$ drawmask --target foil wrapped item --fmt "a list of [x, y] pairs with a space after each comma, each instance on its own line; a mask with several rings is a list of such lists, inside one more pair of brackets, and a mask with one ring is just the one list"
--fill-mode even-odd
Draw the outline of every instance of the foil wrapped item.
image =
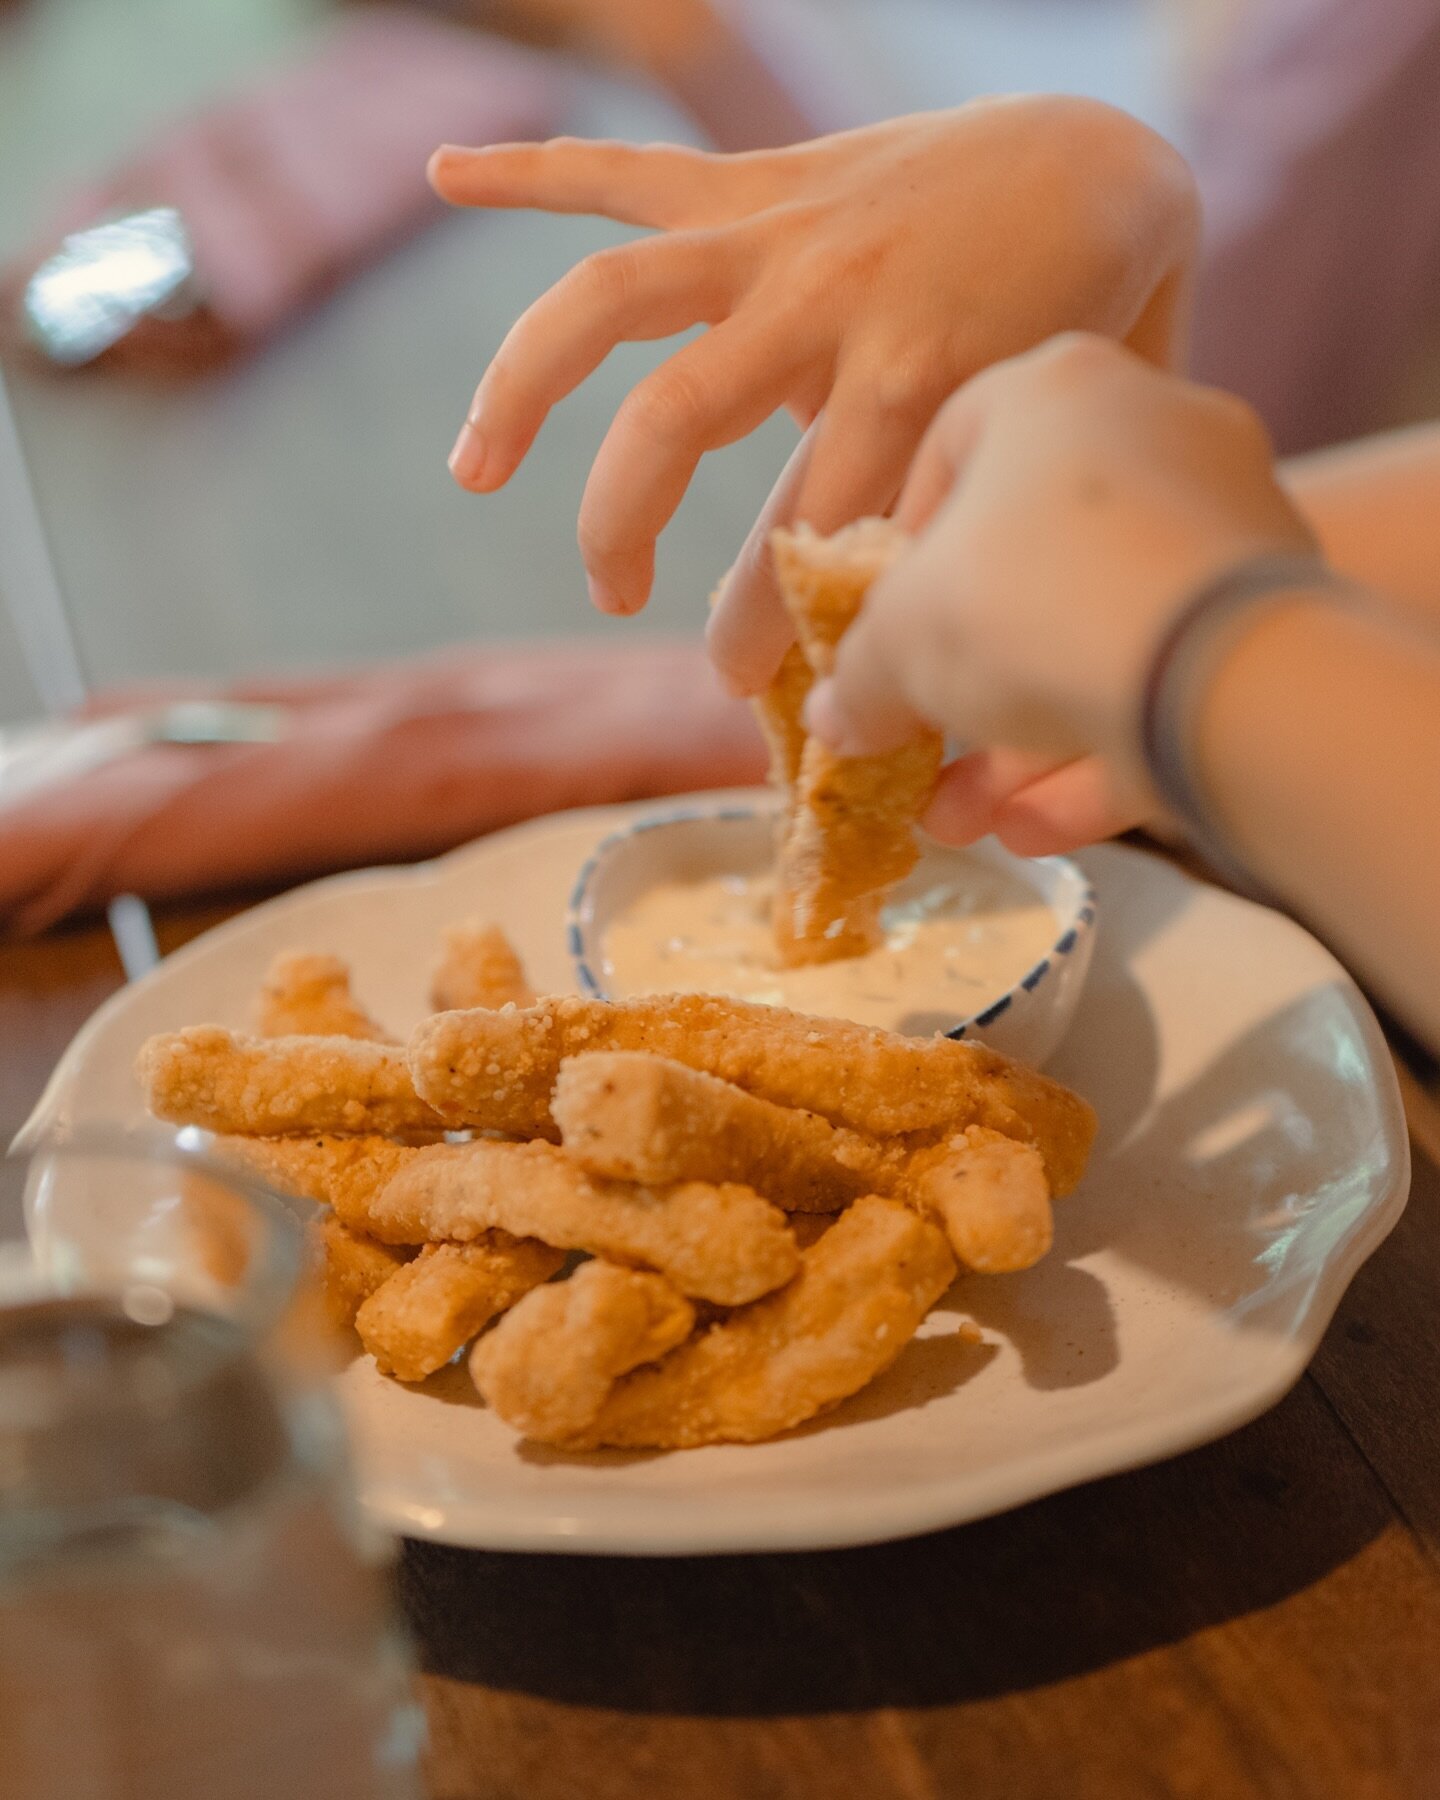
[[27, 341], [51, 362], [68, 367], [89, 363], [118, 344], [146, 320], [177, 321], [192, 317], [204, 303], [190, 235], [177, 208], [160, 206], [110, 217], [64, 238], [58, 250], [36, 269], [24, 287], [21, 303], [22, 324]]

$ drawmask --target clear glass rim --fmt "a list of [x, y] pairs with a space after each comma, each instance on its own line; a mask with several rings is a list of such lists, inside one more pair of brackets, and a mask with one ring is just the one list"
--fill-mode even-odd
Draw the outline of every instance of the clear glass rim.
[[[176, 1129], [149, 1123], [141, 1127], [89, 1123], [51, 1127], [42, 1136], [6, 1150], [4, 1160], [25, 1169], [23, 1209], [26, 1236], [34, 1250], [33, 1203], [38, 1171], [48, 1166], [88, 1158], [108, 1158], [138, 1163], [163, 1163], [210, 1179], [244, 1200], [264, 1221], [252, 1262], [245, 1270], [235, 1307], [226, 1314], [251, 1342], [264, 1338], [279, 1324], [297, 1293], [303, 1262], [304, 1206], [233, 1163], [217, 1157], [205, 1146], [183, 1142]], [[36, 1297], [54, 1298], [53, 1292]]]

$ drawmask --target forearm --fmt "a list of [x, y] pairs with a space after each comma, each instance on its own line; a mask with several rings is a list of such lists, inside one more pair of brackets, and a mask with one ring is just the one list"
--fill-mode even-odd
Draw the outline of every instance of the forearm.
[[1440, 1042], [1440, 634], [1423, 637], [1404, 623], [1300, 598], [1258, 618], [1221, 667], [1200, 709], [1195, 750], [1199, 777], [1220, 831], [1255, 875], [1318, 927], [1395, 1014], [1436, 1047]]
[[745, 29], [742, 18], [731, 19], [723, 9], [715, 16], [710, 31], [657, 72], [661, 81], [719, 151], [737, 152], [780, 147], [802, 141], [851, 121], [819, 116], [811, 98], [793, 76], [770, 55], [767, 46]]
[[1430, 618], [1440, 620], [1440, 425], [1429, 424], [1368, 438], [1288, 461], [1282, 468], [1285, 485], [1316, 533], [1328, 562], [1351, 578]]

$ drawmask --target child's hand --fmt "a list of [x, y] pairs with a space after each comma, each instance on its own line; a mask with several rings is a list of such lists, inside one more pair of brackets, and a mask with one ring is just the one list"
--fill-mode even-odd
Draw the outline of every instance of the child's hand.
[[1075, 326], [1122, 339], [1158, 363], [1176, 354], [1198, 221], [1191, 177], [1176, 152], [1132, 118], [1089, 100], [1029, 96], [892, 122], [780, 151], [717, 158], [684, 149], [575, 142], [436, 153], [430, 174], [438, 193], [455, 203], [593, 213], [657, 228], [657, 235], [591, 255], [522, 316], [487, 369], [451, 462], [458, 481], [476, 492], [499, 488], [521, 462], [551, 406], [585, 379], [619, 341], [668, 337], [703, 321], [714, 328], [686, 345], [630, 393], [597, 457], [582, 504], [579, 539], [597, 606], [620, 614], [640, 609], [651, 591], [656, 537], [676, 509], [704, 452], [743, 436], [783, 405], [812, 428], [736, 566], [712, 623], [711, 653], [734, 686], [755, 692], [772, 676], [791, 634], [773, 589], [764, 531], [796, 517], [825, 530], [892, 505], [930, 419], [958, 385], [986, 365]]
[[1275, 479], [1267, 437], [1254, 414], [1237, 399], [1163, 375], [1105, 339], [1070, 334], [976, 377], [943, 410], [916, 461], [897, 516], [923, 534], [915, 549], [875, 589], [840, 649], [835, 678], [812, 695], [811, 726], [843, 752], [880, 750], [907, 739], [923, 720], [982, 750], [947, 770], [928, 822], [937, 835], [959, 842], [993, 830], [1026, 855], [1067, 848], [1139, 822], [1151, 805], [1138, 736], [1140, 685], [1165, 627], [1189, 592], [1223, 569], [1260, 553], [1312, 553], [1312, 535]]

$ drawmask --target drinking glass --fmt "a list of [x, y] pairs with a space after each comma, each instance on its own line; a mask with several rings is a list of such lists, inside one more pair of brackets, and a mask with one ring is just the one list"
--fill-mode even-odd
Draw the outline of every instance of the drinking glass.
[[392, 1615], [387, 1546], [366, 1529], [354, 1504], [340, 1420], [327, 1378], [326, 1335], [301, 1273], [304, 1233], [288, 1202], [208, 1157], [196, 1133], [122, 1132], [72, 1135], [0, 1166], [0, 1800], [411, 1800], [419, 1738], [404, 1649]]

